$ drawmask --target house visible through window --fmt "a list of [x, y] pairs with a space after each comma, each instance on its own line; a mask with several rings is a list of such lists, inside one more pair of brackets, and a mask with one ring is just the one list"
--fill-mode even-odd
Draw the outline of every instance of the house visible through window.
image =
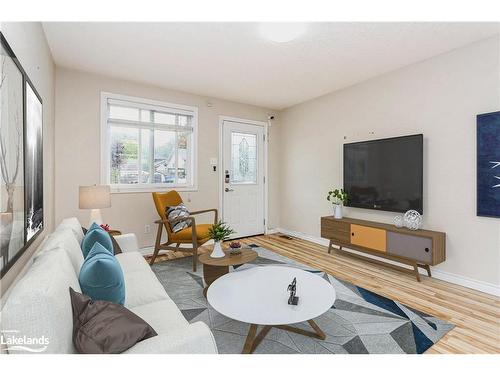
[[189, 107], [132, 98], [115, 97], [111, 94], [103, 94], [103, 105], [105, 105], [105, 127], [103, 135], [106, 139], [105, 146], [107, 153], [103, 159], [105, 163], [103, 175], [111, 186], [117, 189], [172, 187], [194, 187], [194, 158], [195, 136], [197, 120], [197, 108]]

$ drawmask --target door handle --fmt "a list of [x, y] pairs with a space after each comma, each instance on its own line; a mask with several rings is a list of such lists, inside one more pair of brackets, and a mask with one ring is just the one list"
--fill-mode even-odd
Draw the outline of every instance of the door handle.
[[235, 190], [226, 187], [225, 190], [225, 192], [231, 192]]

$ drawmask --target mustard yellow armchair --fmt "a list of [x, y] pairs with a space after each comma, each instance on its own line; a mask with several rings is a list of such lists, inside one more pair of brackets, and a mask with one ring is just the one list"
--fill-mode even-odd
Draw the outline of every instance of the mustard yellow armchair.
[[[167, 250], [189, 252], [193, 254], [193, 271], [196, 271], [198, 255], [198, 248], [210, 239], [208, 234], [208, 230], [213, 224], [196, 224], [194, 216], [195, 215], [214, 211], [214, 225], [218, 220], [218, 213], [217, 209], [210, 209], [192, 212], [188, 218], [181, 218], [169, 223], [165, 213], [167, 206], [177, 206], [183, 202], [178, 192], [174, 190], [164, 193], [152, 192], [152, 194], [156, 209], [161, 219], [154, 221], [158, 226], [154, 252], [150, 262], [152, 266], [160, 250]], [[176, 233], [172, 232], [171, 226], [178, 222], [189, 218], [193, 224], [189, 227], [185, 228]], [[162, 244], [161, 240], [163, 228], [165, 228], [167, 235], [167, 241]], [[180, 247], [181, 244], [192, 244], [191, 248]]]

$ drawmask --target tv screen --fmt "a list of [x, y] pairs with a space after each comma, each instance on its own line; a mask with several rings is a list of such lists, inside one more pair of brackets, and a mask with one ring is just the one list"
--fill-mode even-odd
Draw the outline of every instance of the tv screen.
[[344, 144], [344, 189], [348, 194], [348, 201], [347, 206], [396, 212], [405, 212], [411, 209], [417, 210], [421, 215], [423, 211], [423, 134]]

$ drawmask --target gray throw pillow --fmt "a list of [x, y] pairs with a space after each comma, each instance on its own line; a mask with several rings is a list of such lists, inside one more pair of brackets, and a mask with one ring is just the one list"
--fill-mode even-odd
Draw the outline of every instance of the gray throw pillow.
[[73, 343], [77, 352], [85, 354], [115, 354], [123, 352], [141, 341], [157, 335], [155, 331], [151, 326], [138, 316], [123, 306], [111, 302], [98, 300], [94, 301], [89, 297], [75, 291], [71, 287], [69, 288], [73, 313]]
[[170, 225], [172, 232], [176, 233], [186, 228], [191, 226], [192, 224], [190, 219], [182, 220], [178, 222], [175, 222], [176, 219], [182, 218], [190, 216], [190, 214], [185, 205], [182, 203], [177, 206], [170, 206], [166, 207], [165, 213]]

